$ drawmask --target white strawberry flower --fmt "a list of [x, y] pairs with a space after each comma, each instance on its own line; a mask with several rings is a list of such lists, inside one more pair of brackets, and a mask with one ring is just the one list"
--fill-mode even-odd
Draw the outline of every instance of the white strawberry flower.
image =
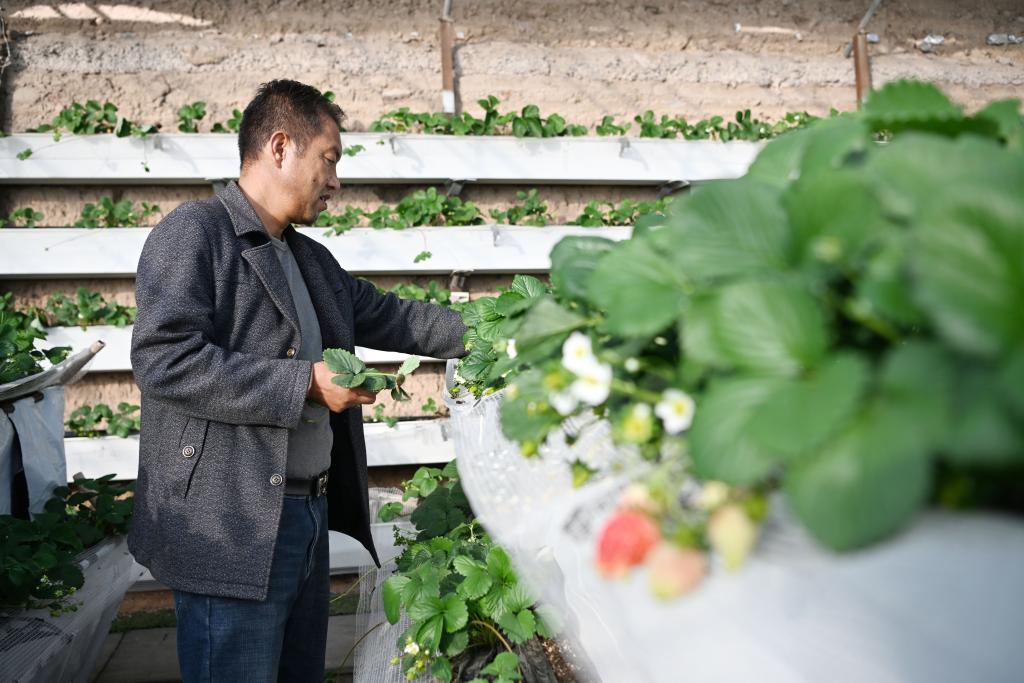
[[550, 399], [550, 403], [560, 415], [567, 416], [573, 413], [577, 407], [579, 402], [578, 398], [569, 391], [551, 393]]
[[517, 354], [516, 344], [515, 339], [508, 339], [506, 347], [506, 353], [508, 357], [512, 359], [516, 358]]
[[689, 428], [693, 421], [695, 409], [695, 402], [688, 394], [676, 389], [668, 389], [662, 393], [662, 400], [655, 406], [655, 414], [662, 420], [666, 433], [672, 435], [677, 434]]
[[596, 361], [589, 336], [575, 330], [565, 341], [562, 348], [562, 364], [568, 370], [578, 375], [592, 367]]
[[405, 654], [414, 656], [418, 654], [420, 650], [419, 646], [414, 640], [408, 639], [404, 651]]
[[591, 359], [591, 362], [576, 372], [578, 378], [570, 387], [570, 393], [580, 401], [589, 405], [599, 405], [608, 399], [612, 381], [612, 369], [610, 365]]

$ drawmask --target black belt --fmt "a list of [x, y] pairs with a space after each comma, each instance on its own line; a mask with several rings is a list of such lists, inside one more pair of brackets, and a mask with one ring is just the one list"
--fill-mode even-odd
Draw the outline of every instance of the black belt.
[[288, 495], [295, 495], [317, 497], [327, 494], [328, 469], [319, 474], [311, 477], [294, 478], [288, 477], [285, 482], [285, 489], [284, 493]]

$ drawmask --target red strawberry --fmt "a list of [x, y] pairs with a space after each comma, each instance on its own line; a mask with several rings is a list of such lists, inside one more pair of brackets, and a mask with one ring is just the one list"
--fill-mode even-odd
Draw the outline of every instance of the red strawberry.
[[646, 515], [631, 510], [619, 510], [607, 520], [598, 540], [596, 564], [598, 571], [603, 575], [610, 578], [618, 578], [624, 576], [633, 567], [643, 562], [649, 551], [661, 538], [660, 530], [651, 518]]

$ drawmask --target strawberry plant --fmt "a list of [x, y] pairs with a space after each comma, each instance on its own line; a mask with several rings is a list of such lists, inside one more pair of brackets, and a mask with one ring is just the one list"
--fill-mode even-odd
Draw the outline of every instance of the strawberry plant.
[[215, 122], [211, 128], [211, 132], [216, 133], [237, 133], [241, 124], [242, 112], [237, 109], [232, 109], [232, 116], [224, 122]]
[[343, 349], [336, 348], [324, 350], [323, 359], [330, 371], [336, 375], [330, 381], [347, 389], [359, 387], [376, 393], [386, 389], [390, 390], [392, 399], [399, 401], [409, 400], [410, 396], [402, 387], [407, 375], [411, 374], [421, 363], [417, 357], [409, 357], [402, 364], [397, 373], [386, 373], [368, 368], [363, 361], [354, 354]]
[[34, 210], [30, 207], [22, 207], [11, 212], [6, 220], [0, 218], [0, 228], [5, 227], [9, 224], [16, 227], [20, 225], [21, 227], [32, 228], [42, 221], [44, 217], [42, 213]]
[[424, 190], [418, 190], [401, 200], [394, 210], [400, 222], [408, 226], [435, 225], [468, 225], [481, 224], [483, 220], [477, 207], [471, 202], [464, 202], [458, 197], [451, 197], [438, 193], [437, 188], [431, 187]]
[[[378, 229], [401, 229], [420, 226], [447, 226], [478, 225], [484, 222], [483, 216], [475, 203], [447, 196], [432, 187], [424, 190], [418, 190], [403, 198], [396, 206], [382, 205], [371, 212], [347, 204], [340, 214], [333, 214], [328, 211], [320, 212], [313, 227], [326, 227], [325, 235], [340, 235], [356, 227], [366, 226]], [[591, 227], [614, 225], [632, 225], [647, 216], [664, 214], [673, 198], [667, 197], [653, 201], [624, 200], [618, 204], [594, 200], [588, 203], [581, 214], [569, 224]], [[502, 210], [490, 209], [490, 217], [499, 224], [543, 227], [557, 222], [536, 189], [516, 192], [519, 201]]]
[[[690, 124], [682, 117], [673, 117], [666, 115], [657, 118], [653, 111], [648, 110], [634, 117], [640, 131], [640, 137], [651, 138], [673, 139], [679, 137], [689, 140], [718, 140], [724, 142], [735, 140], [756, 141], [776, 137], [790, 130], [804, 127], [818, 118], [803, 112], [791, 112], [786, 114], [783, 119], [773, 124], [753, 118], [749, 109], [735, 112], [734, 121], [725, 122], [724, 117], [716, 115]], [[605, 117], [602, 123], [605, 131], [603, 135], [620, 134], [610, 117]], [[833, 110], [833, 116], [839, 113]]]
[[520, 137], [553, 137], [586, 135], [586, 126], [568, 123], [558, 113], [543, 117], [536, 105], [527, 105], [518, 112], [498, 113], [499, 100], [492, 95], [477, 101], [485, 116], [481, 119], [464, 112], [458, 115], [435, 113], [415, 113], [404, 107], [388, 113], [371, 123], [369, 131], [398, 133], [411, 132], [454, 135], [493, 135], [510, 134]]
[[101, 104], [96, 100], [88, 100], [84, 105], [76, 101], [64, 109], [48, 124], [44, 124], [26, 132], [52, 132], [54, 141], [59, 141], [64, 133], [86, 135], [112, 133], [119, 137], [144, 137], [157, 132], [158, 127], [154, 125], [143, 126], [118, 115], [118, 106], [108, 102]]
[[407, 106], [388, 113], [371, 123], [369, 128], [371, 132], [390, 132], [394, 133], [417, 132], [436, 134], [461, 135], [497, 135], [512, 118], [512, 114], [499, 114], [497, 110], [498, 100], [493, 95], [477, 101], [484, 112], [484, 116], [481, 120], [465, 112], [459, 115], [436, 113], [413, 113]]
[[680, 132], [680, 125], [679, 121], [663, 114], [660, 119], [656, 119], [653, 111], [648, 110], [643, 113], [635, 116], [634, 120], [638, 125], [640, 132], [640, 137], [649, 138], [674, 138], [678, 136]]
[[669, 196], [654, 201], [640, 202], [629, 199], [624, 200], [617, 205], [611, 202], [590, 201], [584, 208], [582, 212], [571, 224], [587, 227], [593, 227], [627, 225], [634, 225], [640, 218], [651, 215], [663, 215], [674, 198]]
[[407, 223], [396, 216], [394, 207], [387, 205], [381, 205], [375, 211], [365, 213], [369, 226], [378, 229], [402, 229], [409, 227]]
[[538, 191], [534, 188], [526, 192], [517, 191], [516, 195], [522, 204], [513, 205], [505, 210], [492, 209], [489, 214], [498, 224], [540, 226], [544, 226], [555, 222], [548, 210], [548, 205], [539, 198]]
[[43, 371], [41, 363], [44, 359], [54, 365], [64, 360], [71, 351], [70, 347], [56, 347], [39, 350], [34, 347], [35, 340], [47, 338], [36, 312], [28, 313], [15, 310], [12, 302], [13, 294], [8, 292], [0, 296], [0, 386]]
[[537, 106], [531, 104], [524, 107], [519, 115], [512, 117], [511, 122], [513, 135], [517, 137], [557, 137], [566, 135], [573, 136], [586, 135], [587, 127], [576, 124], [567, 124], [564, 118], [557, 114], [551, 114], [543, 119]]
[[313, 227], [328, 227], [327, 235], [337, 235], [364, 224], [377, 229], [401, 229], [420, 226], [443, 225], [454, 226], [483, 224], [483, 218], [477, 206], [472, 202], [465, 202], [457, 197], [448, 197], [432, 187], [423, 190], [417, 190], [403, 198], [396, 206], [382, 205], [372, 212], [347, 205], [341, 214], [332, 214], [328, 211], [321, 212]]
[[398, 423], [399, 419], [393, 416], [388, 416], [384, 414], [386, 407], [382, 404], [378, 404], [373, 407], [372, 415], [369, 419], [370, 422], [385, 423], [390, 428], [394, 428]]
[[[556, 112], [544, 117], [536, 105], [528, 104], [517, 112], [499, 112], [499, 99], [491, 95], [477, 101], [483, 112], [482, 118], [466, 112], [458, 114], [414, 112], [407, 106], [388, 112], [369, 125], [370, 132], [397, 133], [421, 133], [445, 135], [513, 135], [519, 137], [543, 137], [580, 136], [588, 134], [589, 126], [568, 122]], [[729, 140], [759, 140], [772, 138], [793, 129], [803, 127], [817, 118], [803, 112], [788, 112], [781, 120], [771, 123], [753, 118], [749, 110], [737, 111], [732, 121], [722, 116], [712, 116], [690, 125], [683, 117], [659, 116], [649, 110], [634, 116], [640, 137]], [[65, 133], [84, 134], [113, 133], [119, 137], [132, 136], [144, 137], [157, 131], [159, 126], [143, 126], [119, 116], [115, 104], [90, 100], [84, 105], [75, 101], [50, 122], [27, 132], [53, 132], [56, 141]], [[205, 102], [197, 101], [180, 107], [177, 112], [178, 130], [184, 133], [196, 133], [207, 112]], [[633, 127], [633, 123], [618, 124], [613, 116], [604, 116], [593, 128], [599, 136], [623, 136]], [[212, 124], [211, 131], [217, 133], [238, 132], [243, 112], [234, 108], [230, 119]], [[342, 152], [352, 157], [362, 150], [361, 145], [355, 145]], [[32, 150], [28, 147], [17, 155], [22, 160], [31, 156]], [[328, 90], [324, 95], [333, 102], [335, 94]]]
[[430, 225], [440, 222], [447, 206], [448, 197], [438, 193], [436, 188], [431, 187], [424, 190], [418, 190], [402, 199], [396, 207], [395, 211], [399, 219], [403, 224], [412, 226], [417, 225]]
[[340, 235], [355, 227], [359, 226], [366, 213], [362, 210], [347, 204], [342, 214], [332, 214], [326, 210], [320, 213], [314, 223], [314, 227], [327, 227], [331, 229], [325, 231], [324, 235]]
[[124, 402], [119, 402], [116, 411], [111, 418], [108, 418], [107, 427], [107, 433], [124, 438], [131, 434], [138, 433], [141, 428], [141, 418], [138, 412], [141, 406]]
[[[198, 101], [184, 105], [177, 111], [178, 131], [184, 133], [199, 133], [199, 122], [203, 120], [207, 114], [206, 103], [202, 101]], [[238, 133], [242, 118], [242, 112], [238, 109], [232, 109], [232, 116], [223, 122], [215, 122], [211, 127], [211, 133]], [[333, 97], [333, 93], [328, 93]]]
[[462, 304], [452, 304], [451, 299], [451, 291], [440, 286], [435, 280], [430, 280], [426, 288], [412, 283], [398, 283], [386, 290], [378, 288], [380, 293], [393, 293], [403, 299], [409, 299], [423, 302], [427, 302], [458, 309]]
[[[140, 430], [139, 406], [120, 401], [116, 413], [107, 404], [85, 405], [79, 407], [72, 412], [66, 424], [69, 430], [79, 437], [97, 437], [104, 433], [124, 438]], [[107, 428], [101, 432], [98, 425], [105, 420]]]
[[104, 196], [96, 203], [87, 203], [84, 207], [79, 218], [75, 223], [75, 227], [94, 228], [132, 227], [139, 226], [150, 217], [160, 212], [160, 206], [145, 201], [141, 202], [141, 209], [137, 211], [132, 201], [126, 199], [115, 202], [108, 196]]
[[206, 103], [202, 101], [197, 101], [190, 104], [183, 105], [177, 112], [178, 122], [178, 131], [184, 133], [198, 133], [198, 122], [204, 118], [206, 113]]
[[613, 116], [605, 115], [600, 122], [595, 128], [595, 132], [600, 136], [621, 136], [626, 134], [632, 126], [629, 122], [622, 125], [617, 124]]
[[0, 609], [49, 609], [55, 616], [78, 608], [69, 598], [83, 585], [84, 577], [76, 559], [81, 552], [101, 541], [104, 537], [126, 534], [132, 511], [132, 500], [126, 496], [132, 485], [112, 482], [113, 474], [95, 479], [79, 479], [71, 486], [57, 487], [43, 512], [35, 514], [31, 521], [6, 515], [0, 516]]
[[80, 286], [76, 291], [73, 298], [61, 293], [55, 293], [49, 297], [45, 308], [50, 326], [79, 326], [84, 329], [90, 325], [115, 325], [120, 328], [133, 323], [137, 311], [136, 307], [129, 307], [114, 303], [107, 303], [99, 292], [94, 292]]
[[[885, 539], [905, 527], [925, 504], [988, 504], [1020, 511], [1019, 481], [1024, 468], [1024, 310], [1024, 278], [1018, 265], [1024, 261], [1024, 123], [1016, 100], [999, 101], [969, 116], [928, 83], [894, 82], [873, 93], [860, 112], [820, 120], [767, 144], [744, 178], [701, 185], [675, 203], [668, 214], [621, 243], [592, 237], [567, 237], [551, 252], [553, 296], [543, 293], [520, 316], [502, 316], [497, 301], [473, 304], [463, 312], [474, 345], [457, 369], [476, 392], [509, 384], [501, 409], [502, 430], [531, 456], [569, 416], [593, 412], [606, 419], [616, 446], [658, 464], [661, 482], [646, 482], [600, 535], [598, 557], [612, 575], [645, 560], [657, 594], [669, 596], [694, 588], [707, 567], [700, 554], [710, 547], [727, 568], [737, 568], [753, 546], [767, 493], [776, 490], [810, 533], [830, 549], [851, 550]], [[681, 496], [683, 477], [695, 477], [701, 497]], [[667, 567], [687, 567], [685, 574], [662, 571]]]
[[419, 122], [420, 114], [413, 114], [408, 107], [402, 107], [385, 114], [371, 123], [368, 129], [372, 132], [378, 132], [399, 133], [412, 132]]
[[461, 312], [466, 329], [463, 342], [468, 354], [458, 362], [455, 378], [457, 386], [452, 389], [453, 396], [466, 391], [477, 397], [492, 393], [504, 386], [506, 374], [530, 359], [518, 357], [514, 343], [508, 342], [525, 313], [534, 306], [542, 304], [550, 299], [550, 290], [543, 282], [531, 276], [516, 275], [510, 287], [501, 289], [497, 297], [482, 297], [464, 305]]
[[[536, 604], [516, 577], [507, 553], [493, 543], [477, 522], [459, 483], [454, 460], [442, 469], [422, 467], [404, 485], [403, 500], [418, 501], [410, 519], [416, 530], [414, 536], [396, 530], [396, 542], [405, 548], [396, 561], [396, 573], [385, 581], [382, 592], [385, 615], [391, 624], [397, 623], [402, 610], [410, 617], [410, 626], [400, 636], [397, 645], [401, 654], [392, 659], [410, 681], [423, 673], [444, 681], [469, 680], [481, 675], [503, 680], [520, 679], [518, 647], [536, 637], [551, 637], [551, 629], [539, 613]], [[393, 519], [403, 507], [396, 502], [381, 509], [381, 519]]]
[[[329, 370], [335, 374], [331, 381], [340, 386], [348, 388], [359, 387], [375, 393], [385, 390], [390, 390], [391, 398], [396, 401], [407, 401], [412, 398], [403, 387], [407, 376], [420, 366], [420, 358], [409, 356], [401, 365], [396, 373], [386, 373], [370, 368], [354, 354], [342, 349], [335, 348], [324, 350], [323, 359]], [[385, 405], [379, 404], [374, 407], [372, 421], [386, 423], [392, 429], [398, 422], [397, 418], [384, 415]]]

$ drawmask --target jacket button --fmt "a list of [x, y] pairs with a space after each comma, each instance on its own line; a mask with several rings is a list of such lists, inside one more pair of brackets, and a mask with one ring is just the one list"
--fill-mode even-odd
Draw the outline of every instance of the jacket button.
[[280, 486], [283, 482], [283, 478], [280, 474], [274, 473], [270, 478], [270, 483], [274, 486]]
[[186, 458], [192, 458], [195, 454], [195, 448], [190, 445], [186, 446], [182, 449], [182, 455]]
[[293, 347], [289, 347], [286, 352], [287, 357], [290, 358], [294, 357], [296, 353], [296, 349]]

